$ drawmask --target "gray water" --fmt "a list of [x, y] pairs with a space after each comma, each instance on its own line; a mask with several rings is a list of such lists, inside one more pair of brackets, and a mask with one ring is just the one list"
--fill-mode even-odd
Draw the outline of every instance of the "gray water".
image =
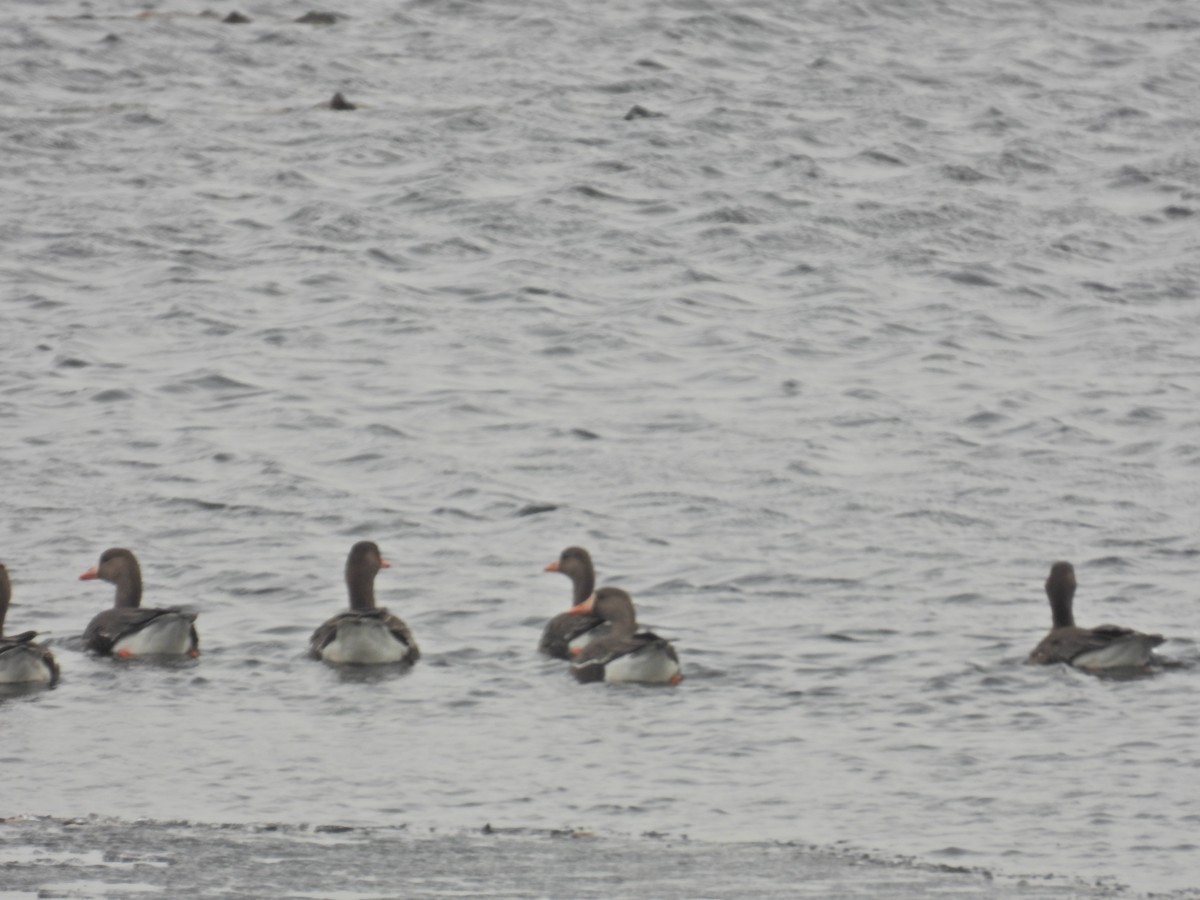
[[[651, 830], [723, 847], [772, 840], [1150, 891], [1200, 892], [1199, 692], [1200, 411], [1200, 16], [1189, 2], [674, 2], [359, 2], [334, 26], [297, 25], [305, 4], [254, 3], [237, 26], [187, 4], [24, 2], [8, 3], [0, 36], [0, 512], [16, 600], [8, 625], [48, 636], [64, 671], [59, 687], [2, 701], [0, 814], [247, 825], [278, 822], [411, 829], [567, 828], [631, 839]], [[577, 684], [534, 650], [542, 623], [568, 605], [569, 582], [541, 568], [572, 542], [591, 549], [601, 580], [630, 590], [643, 623], [676, 642], [688, 679], [676, 690]], [[71, 640], [112, 597], [109, 586], [75, 581], [107, 546], [131, 546], [142, 560], [147, 605], [189, 604], [200, 612], [201, 659], [181, 666], [119, 665], [85, 656]], [[350, 545], [373, 538], [394, 564], [377, 578], [378, 597], [411, 625], [426, 655], [411, 673], [343, 674], [304, 658], [307, 634], [346, 603], [340, 572]], [[1167, 635], [1165, 668], [1122, 681], [1020, 663], [1050, 624], [1041, 582], [1056, 558], [1077, 564], [1081, 622], [1112, 621]], [[337, 90], [359, 109], [328, 109]]]

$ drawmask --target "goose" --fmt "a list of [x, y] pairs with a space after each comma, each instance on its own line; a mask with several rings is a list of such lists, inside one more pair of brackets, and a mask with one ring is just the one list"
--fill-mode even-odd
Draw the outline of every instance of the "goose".
[[572, 674], [581, 682], [635, 682], [653, 684], [677, 684], [683, 679], [677, 654], [669, 642], [650, 632], [637, 632], [636, 617], [632, 600], [628, 593], [618, 588], [605, 587], [571, 611], [587, 612], [599, 617], [610, 624], [611, 632], [608, 636], [592, 641], [579, 653], [571, 667]]
[[14, 636], [4, 637], [4, 624], [11, 598], [11, 583], [6, 567], [0, 563], [0, 684], [42, 683], [52, 685], [58, 683], [59, 669], [52, 654], [45, 646], [34, 641], [38, 632], [28, 631]]
[[381, 568], [390, 568], [390, 563], [383, 558], [377, 545], [369, 541], [360, 541], [351, 548], [345, 567], [345, 578], [349, 593], [349, 609], [332, 617], [314, 631], [310, 643], [310, 654], [331, 663], [362, 665], [401, 663], [412, 664], [419, 658], [420, 651], [408, 627], [402, 620], [375, 604], [374, 587], [375, 576]]
[[1077, 583], [1072, 563], [1060, 561], [1052, 565], [1045, 587], [1052, 612], [1052, 628], [1032, 652], [1026, 663], [1033, 664], [1067, 663], [1077, 668], [1093, 671], [1116, 668], [1145, 667], [1152, 661], [1152, 649], [1166, 641], [1162, 635], [1143, 633], [1116, 625], [1103, 625], [1093, 628], [1084, 628], [1075, 625], [1072, 606]]
[[196, 613], [177, 608], [144, 608], [140, 606], [142, 595], [142, 579], [138, 560], [130, 550], [123, 548], [109, 548], [102, 553], [98, 564], [79, 576], [80, 580], [102, 580], [114, 584], [116, 589], [113, 608], [97, 614], [88, 625], [83, 636], [85, 647], [98, 654], [123, 658], [147, 656], [184, 656], [195, 657], [199, 655], [198, 636], [195, 625]]
[[600, 617], [588, 612], [575, 611], [594, 594], [595, 575], [591, 557], [586, 550], [575, 545], [563, 550], [558, 560], [545, 566], [544, 571], [563, 573], [571, 579], [573, 587], [573, 600], [572, 609], [554, 616], [545, 626], [539, 644], [539, 651], [552, 657], [569, 660], [591, 641], [607, 635], [611, 629]]

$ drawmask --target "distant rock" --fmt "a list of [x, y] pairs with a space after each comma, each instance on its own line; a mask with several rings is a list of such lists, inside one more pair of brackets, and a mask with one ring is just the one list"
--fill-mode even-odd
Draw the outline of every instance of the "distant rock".
[[656, 112], [649, 110], [644, 107], [635, 104], [625, 115], [623, 119], [627, 121], [644, 118], [655, 118], [664, 117], [663, 113]]
[[520, 509], [516, 514], [519, 517], [535, 515], [553, 511], [558, 508], [555, 504], [543, 503], [541, 504], [529, 504]]
[[346, 99], [342, 93], [339, 92], [334, 95], [329, 104], [329, 107], [334, 110], [353, 110], [358, 109], [356, 105]]
[[344, 18], [337, 14], [329, 12], [323, 12], [309, 11], [294, 21], [295, 23], [327, 26], [336, 24], [339, 19]]
[[246, 24], [251, 22], [251, 19], [237, 11], [232, 11], [221, 21], [226, 24]]

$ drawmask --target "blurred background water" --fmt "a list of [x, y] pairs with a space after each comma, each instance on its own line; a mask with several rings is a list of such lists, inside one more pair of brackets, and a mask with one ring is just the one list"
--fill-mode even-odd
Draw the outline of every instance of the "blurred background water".
[[[230, 823], [299, 822], [366, 826], [586, 828], [619, 835], [664, 831], [714, 842], [798, 841], [1016, 873], [1095, 878], [1141, 891], [1187, 891], [1200, 885], [1197, 594], [1200, 439], [1200, 115], [1200, 17], [1187, 2], [659, 2], [357, 2], [329, 26], [296, 23], [304, 3], [251, 3], [240, 26], [198, 3], [17, 2], [0, 34], [0, 432], [4, 561], [15, 583], [9, 630], [37, 629], [51, 641], [64, 672], [59, 688], [1, 701], [2, 815], [107, 816]], [[675, 641], [688, 678], [678, 690], [576, 685], [534, 650], [542, 624], [569, 602], [569, 582], [541, 568], [572, 542], [591, 549], [601, 580], [632, 592], [643, 623]], [[201, 659], [168, 668], [89, 659], [71, 642], [112, 591], [74, 579], [114, 544], [139, 553], [149, 605], [189, 604], [200, 611]], [[378, 598], [410, 623], [426, 655], [411, 673], [342, 674], [303, 657], [310, 630], [346, 604], [340, 572], [351, 543], [373, 538], [394, 564], [377, 579]], [[1077, 617], [1164, 632], [1172, 668], [1127, 681], [1020, 664], [1050, 624], [1041, 582], [1056, 558], [1078, 567]], [[328, 109], [337, 90], [358, 109]]]

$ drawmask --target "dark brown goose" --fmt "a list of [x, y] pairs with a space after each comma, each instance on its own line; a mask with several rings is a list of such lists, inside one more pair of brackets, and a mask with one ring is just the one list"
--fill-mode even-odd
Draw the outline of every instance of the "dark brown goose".
[[1052, 629], [1033, 651], [1026, 662], [1030, 664], [1066, 663], [1081, 669], [1096, 670], [1146, 667], [1152, 659], [1152, 649], [1166, 641], [1162, 635], [1141, 633], [1125, 627], [1110, 625], [1087, 628], [1076, 626], [1073, 614], [1073, 599], [1076, 588], [1075, 571], [1069, 562], [1060, 561], [1053, 564], [1045, 588], [1052, 611]]
[[611, 630], [600, 617], [587, 612], [581, 613], [575, 610], [594, 595], [595, 576], [592, 561], [587, 551], [581, 547], [573, 546], [563, 550], [558, 560], [545, 566], [545, 571], [565, 574], [571, 579], [573, 587], [572, 609], [554, 616], [544, 628], [539, 644], [539, 650], [552, 657], [569, 660], [591, 641], [608, 634]]
[[110, 548], [102, 553], [98, 564], [79, 576], [80, 580], [100, 579], [116, 585], [114, 607], [96, 615], [86, 628], [83, 637], [86, 648], [99, 654], [124, 658], [146, 656], [199, 656], [198, 635], [195, 627], [196, 613], [177, 608], [141, 608], [142, 580], [138, 561], [130, 549]]
[[11, 584], [6, 567], [0, 563], [0, 684], [43, 683], [53, 685], [58, 681], [59, 669], [50, 651], [42, 645], [33, 641], [38, 632], [30, 631], [8, 637], [4, 637], [4, 625], [11, 598]]
[[359, 665], [392, 664], [399, 663], [412, 664], [420, 657], [419, 649], [409, 629], [402, 620], [375, 604], [374, 581], [379, 569], [391, 567], [374, 542], [362, 541], [353, 546], [346, 561], [345, 578], [349, 593], [350, 609], [329, 619], [313, 633], [309, 649], [313, 656], [332, 663]]
[[621, 589], [605, 587], [574, 610], [597, 615], [611, 625], [611, 633], [606, 637], [592, 641], [580, 653], [570, 669], [580, 682], [634, 682], [652, 684], [677, 684], [683, 679], [677, 654], [669, 642], [650, 632], [637, 632], [636, 616], [631, 596]]

